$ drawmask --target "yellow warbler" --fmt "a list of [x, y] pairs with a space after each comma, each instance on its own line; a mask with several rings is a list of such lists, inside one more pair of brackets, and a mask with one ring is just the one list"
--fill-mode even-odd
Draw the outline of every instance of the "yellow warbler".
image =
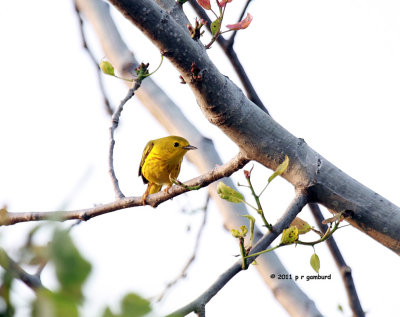
[[170, 179], [170, 175], [174, 180], [178, 177], [180, 170], [182, 160], [187, 151], [197, 149], [197, 148], [189, 144], [187, 140], [178, 136], [170, 136], [149, 141], [146, 146], [143, 152], [138, 174], [138, 175], [142, 177], [144, 184], [148, 183], [148, 187], [142, 197], [143, 206], [148, 195], [155, 193], [160, 191], [163, 185], [167, 185], [164, 191], [167, 192], [172, 185]]

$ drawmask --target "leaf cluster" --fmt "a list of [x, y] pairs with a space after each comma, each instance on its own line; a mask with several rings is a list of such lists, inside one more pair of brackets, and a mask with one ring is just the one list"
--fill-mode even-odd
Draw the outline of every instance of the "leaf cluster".
[[[242, 268], [246, 270], [248, 266], [246, 259], [257, 256], [264, 253], [269, 252], [283, 246], [294, 244], [308, 245], [313, 247], [317, 244], [322, 242], [329, 238], [339, 227], [339, 223], [344, 219], [344, 215], [341, 213], [322, 222], [331, 224], [324, 234], [315, 229], [300, 217], [296, 217], [292, 222], [289, 227], [283, 230], [280, 243], [276, 246], [260, 252], [250, 254], [253, 242], [255, 221], [254, 217], [246, 215], [250, 222], [250, 230], [246, 226], [241, 226], [240, 230], [232, 229], [232, 235], [239, 240], [241, 255], [243, 260]], [[233, 203], [245, 203], [256, 211], [261, 217], [266, 227], [271, 231], [273, 230], [272, 226], [267, 221], [262, 207], [260, 201], [260, 197], [271, 182], [277, 177], [285, 173], [289, 166], [289, 158], [285, 155], [285, 160], [280, 164], [268, 179], [267, 183], [261, 193], [257, 195], [251, 182], [251, 175], [252, 169], [249, 171], [245, 170], [244, 175], [247, 181], [250, 190], [256, 202], [257, 208], [245, 201], [244, 196], [234, 189], [221, 182], [218, 185], [217, 190], [220, 198], [224, 199]], [[306, 234], [311, 231], [317, 233], [320, 237], [317, 241], [307, 242], [299, 240], [299, 236]], [[310, 266], [319, 274], [320, 262], [318, 255], [314, 252], [310, 259]], [[249, 231], [250, 231], [250, 245], [246, 248], [244, 245], [245, 237]]]
[[[14, 316], [16, 311], [10, 295], [12, 291], [15, 278], [26, 281], [35, 277], [40, 280], [40, 274], [45, 266], [52, 265], [55, 270], [55, 279], [58, 283], [57, 289], [49, 289], [42, 285], [30, 286], [35, 292], [35, 298], [29, 305], [32, 317], [77, 317], [81, 315], [79, 310], [85, 299], [83, 292], [83, 287], [92, 270], [92, 264], [82, 256], [71, 237], [69, 229], [54, 228], [48, 245], [33, 244], [35, 234], [46, 225], [39, 225], [30, 231], [25, 244], [19, 251], [21, 258], [18, 263], [11, 260], [5, 250], [0, 247], [0, 265], [4, 270], [0, 278], [0, 316], [8, 317]], [[102, 317], [138, 317], [143, 316], [151, 311], [150, 302], [135, 293], [128, 293], [122, 298], [120, 312], [113, 312], [108, 306], [104, 310]], [[34, 276], [22, 269], [23, 266], [39, 268]]]

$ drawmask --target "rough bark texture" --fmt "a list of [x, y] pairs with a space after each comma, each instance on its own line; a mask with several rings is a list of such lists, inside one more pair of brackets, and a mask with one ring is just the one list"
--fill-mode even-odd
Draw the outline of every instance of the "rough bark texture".
[[[248, 159], [255, 160], [267, 167], [273, 169], [282, 161], [285, 154], [289, 156], [291, 164], [289, 169], [283, 176], [297, 188], [312, 188], [312, 197], [313, 201], [323, 204], [333, 212], [350, 211], [353, 217], [349, 222], [395, 252], [400, 254], [400, 211], [398, 207], [362, 185], [341, 171], [309, 147], [304, 141], [292, 135], [246, 98], [240, 89], [228, 78], [222, 75], [208, 57], [204, 48], [200, 43], [191, 39], [185, 27], [177, 23], [170, 14], [154, 2], [142, 0], [110, 0], [114, 6], [148, 36], [181, 73], [183, 77], [190, 85], [204, 114], [210, 122], [217, 126], [237, 144]], [[193, 62], [201, 69], [202, 81], [192, 81], [190, 70]], [[181, 9], [176, 3], [173, 7], [167, 9], [175, 12]]]

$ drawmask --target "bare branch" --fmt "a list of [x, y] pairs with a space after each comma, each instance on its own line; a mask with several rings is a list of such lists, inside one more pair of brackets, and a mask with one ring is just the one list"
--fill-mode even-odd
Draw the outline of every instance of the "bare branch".
[[[400, 255], [400, 208], [350, 177], [308, 146], [303, 139], [296, 138], [244, 96], [242, 91], [228, 78], [222, 75], [209, 58], [204, 47], [194, 40], [161, 8], [156, 3], [143, 0], [110, 0], [127, 18], [140, 27], [143, 32], [171, 61], [191, 88], [204, 115], [239, 146], [243, 154], [250, 159], [255, 160], [274, 171], [286, 154], [290, 159], [291, 166], [282, 176], [294, 185], [297, 190], [309, 188], [314, 202], [321, 203], [334, 213], [347, 211], [353, 215], [346, 221]], [[192, 62], [202, 71], [202, 81], [190, 83]]]
[[[364, 310], [362, 308], [356, 289], [355, 284], [352, 277], [352, 273], [351, 269], [346, 263], [333, 236], [326, 240], [329, 249], [342, 277], [343, 282], [345, 287], [349, 302], [350, 307], [353, 312], [353, 316], [361, 317], [365, 316]], [[314, 203], [310, 203], [309, 206], [320, 230], [320, 231], [325, 232], [329, 227], [321, 222], [325, 219], [324, 218], [318, 204]]]
[[[191, 312], [196, 312], [201, 311], [210, 300], [238, 273], [242, 270], [242, 260], [239, 260], [226, 271], [204, 292], [196, 299], [190, 303], [172, 313], [168, 316], [179, 315], [185, 315]], [[306, 194], [302, 192], [298, 192], [286, 211], [273, 227], [274, 231], [266, 233], [257, 243], [253, 248], [251, 253], [255, 253], [265, 249], [279, 236], [283, 229], [287, 228], [296, 216], [308, 202], [308, 198]], [[306, 306], [308, 305], [310, 312], [315, 305], [311, 300]], [[292, 316], [307, 316], [302, 311]], [[255, 258], [249, 258], [249, 263], [253, 262]], [[296, 307], [297, 311], [300, 307]]]
[[44, 288], [38, 275], [33, 275], [28, 273], [18, 265], [15, 261], [10, 258], [3, 248], [0, 248], [0, 266], [2, 266], [5, 270], [10, 271], [13, 275], [24, 283], [30, 288], [34, 291], [35, 291], [40, 288]]
[[115, 146], [114, 133], [115, 129], [118, 127], [120, 115], [126, 102], [134, 96], [135, 92], [141, 86], [141, 81], [136, 81], [131, 89], [130, 88], [125, 98], [123, 99], [111, 118], [110, 134], [109, 158], [109, 174], [111, 178], [113, 185], [116, 199], [119, 199], [125, 197], [121, 191], [115, 174], [113, 162], [114, 144]]
[[207, 211], [209, 203], [210, 196], [208, 193], [205, 205], [202, 209], [203, 213], [203, 220], [198, 231], [194, 248], [192, 254], [184, 266], [179, 275], [167, 284], [163, 292], [157, 297], [157, 301], [161, 301], [162, 299], [170, 288], [174, 286], [177, 282], [186, 277], [187, 273], [188, 270], [196, 258], [197, 253], [199, 246], [202, 234], [206, 224], [207, 215]]
[[89, 47], [87, 42], [86, 40], [86, 36], [84, 30], [84, 22], [81, 16], [80, 10], [78, 6], [76, 5], [75, 4], [75, 9], [77, 17], [79, 21], [79, 27], [82, 41], [82, 45], [85, 50], [86, 50], [89, 57], [96, 69], [97, 73], [98, 82], [100, 91], [103, 97], [104, 104], [106, 111], [109, 115], [112, 115], [114, 111], [113, 110], [111, 106], [110, 102], [106, 94], [103, 82], [103, 78], [102, 73], [97, 60]]
[[[10, 212], [5, 214], [0, 220], [0, 225], [10, 225], [21, 222], [46, 220], [57, 221], [63, 221], [77, 219], [85, 221], [97, 216], [117, 210], [133, 207], [142, 206], [141, 197], [124, 197], [110, 203], [101, 205], [91, 208], [69, 211], [37, 212], [26, 212], [19, 213]], [[240, 153], [227, 163], [221, 166], [216, 167], [207, 173], [200, 176], [185, 183], [187, 186], [196, 186], [205, 187], [211, 183], [221, 178], [229, 176], [241, 168], [249, 161]], [[147, 196], [146, 203], [154, 207], [156, 207], [163, 202], [188, 191], [186, 188], [174, 185], [170, 188], [168, 193], [162, 192]]]
[[[221, 165], [222, 161], [212, 141], [204, 136], [186, 117], [177, 105], [171, 99], [157, 84], [151, 77], [145, 80], [136, 95], [147, 109], [162, 126], [172, 135], [181, 135], [185, 137], [198, 147], [197, 151], [189, 152], [187, 158], [196, 166], [200, 173], [205, 173], [217, 165]], [[138, 64], [130, 50], [122, 39], [111, 17], [108, 5], [102, 1], [94, 0], [76, 0], [84, 14], [94, 28], [107, 57], [118, 70], [120, 74], [129, 75], [131, 66]], [[293, 280], [270, 279], [270, 275], [277, 272], [288, 274], [287, 270], [274, 252], [258, 256], [256, 268], [264, 282], [269, 287], [279, 303], [293, 316], [297, 316], [297, 311], [306, 311], [310, 299]], [[223, 218], [224, 226], [228, 231], [248, 223], [242, 215], [248, 214], [245, 206], [228, 202], [220, 198], [216, 191], [216, 183], [209, 185], [208, 190]], [[181, 9], [173, 6], [170, 0], [157, 0], [157, 3], [163, 3], [162, 7], [178, 16], [176, 20], [183, 20]], [[224, 181], [229, 187], [236, 188], [231, 178], [225, 178]], [[256, 228], [255, 235], [258, 239], [262, 237], [261, 231]], [[316, 309], [314, 316], [319, 314]], [[299, 309], [293, 310], [293, 306]]]

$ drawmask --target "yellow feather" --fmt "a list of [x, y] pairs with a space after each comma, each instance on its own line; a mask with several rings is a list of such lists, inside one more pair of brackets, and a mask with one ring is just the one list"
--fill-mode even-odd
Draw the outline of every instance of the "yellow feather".
[[196, 149], [196, 147], [190, 145], [186, 139], [178, 136], [170, 136], [149, 141], [146, 146], [143, 152], [138, 175], [142, 177], [144, 184], [148, 183], [147, 191], [143, 194], [142, 199], [143, 204], [145, 204], [145, 200], [149, 194], [152, 194], [160, 191], [163, 185], [167, 185], [166, 191], [171, 185], [170, 176], [175, 179], [178, 177], [180, 170], [182, 160], [187, 151], [190, 150]]

